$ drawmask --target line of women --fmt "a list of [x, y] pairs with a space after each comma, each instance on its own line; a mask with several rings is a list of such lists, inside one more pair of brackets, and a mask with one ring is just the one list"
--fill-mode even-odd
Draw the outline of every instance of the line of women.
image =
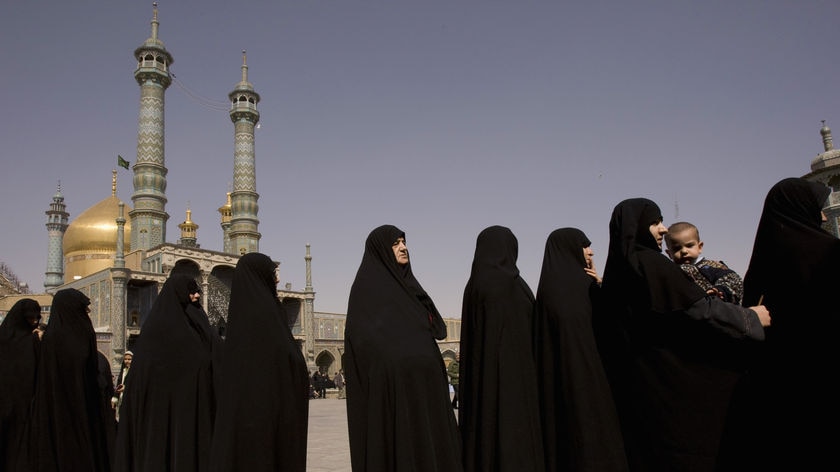
[[518, 242], [508, 227], [490, 226], [478, 235], [472, 271], [463, 296], [460, 360], [460, 403], [457, 424], [449, 401], [445, 369], [434, 341], [447, 336], [433, 302], [412, 273], [404, 232], [389, 224], [374, 229], [367, 238], [363, 259], [350, 293], [346, 330], [350, 446], [353, 471], [670, 471], [807, 470], [832, 462], [830, 443], [835, 435], [822, 433], [821, 418], [835, 418], [838, 408], [830, 386], [840, 347], [833, 341], [840, 314], [830, 295], [840, 280], [840, 242], [821, 228], [828, 187], [799, 178], [788, 178], [773, 185], [766, 198], [745, 283], [745, 306], [730, 304], [706, 294], [662, 253], [662, 237], [667, 233], [659, 206], [647, 198], [628, 198], [614, 207], [609, 224], [610, 242], [603, 282], [594, 270], [589, 238], [577, 228], [558, 228], [548, 238], [536, 297], [518, 273]]
[[119, 472], [166, 471], [305, 471], [308, 412], [308, 373], [302, 353], [292, 334], [283, 307], [277, 296], [277, 265], [265, 254], [251, 252], [241, 257], [236, 266], [231, 289], [225, 342], [211, 327], [199, 302], [200, 288], [192, 276], [170, 275], [156, 299], [133, 351], [134, 357], [121, 408], [113, 470]]
[[111, 380], [110, 364], [105, 360], [103, 369], [89, 312], [90, 299], [77, 289], [62, 289], [54, 295], [49, 323], [41, 342], [33, 331], [41, 317], [39, 304], [27, 298], [14, 305], [0, 327], [0, 347], [2, 375], [0, 394], [0, 471], [140, 472], [145, 471], [305, 471], [308, 416], [308, 374], [302, 352], [293, 337], [283, 307], [277, 297], [277, 265], [265, 254], [251, 253], [241, 257], [234, 272], [228, 316], [228, 329], [224, 345], [199, 303], [201, 290], [191, 275], [171, 274], [156, 298], [136, 342], [132, 367], [126, 381], [118, 428], [110, 402], [114, 384], [109, 390], [99, 381], [103, 373]]
[[[509, 228], [491, 225], [478, 235], [471, 274], [464, 290], [460, 358], [460, 405], [457, 419], [450, 403], [445, 366], [435, 341], [447, 337], [442, 317], [412, 271], [404, 232], [392, 225], [378, 226], [367, 237], [363, 258], [351, 288], [346, 323], [344, 368], [347, 375], [347, 411], [353, 471], [669, 471], [812, 470], [832, 462], [833, 435], [820, 424], [838, 415], [833, 386], [840, 347], [834, 340], [840, 317], [831, 293], [840, 283], [840, 241], [821, 228], [829, 188], [800, 178], [787, 178], [773, 186], [766, 197], [745, 281], [744, 306], [729, 304], [707, 295], [660, 251], [665, 232], [660, 207], [646, 198], [630, 198], [615, 206], [609, 224], [609, 251], [602, 282], [594, 269], [589, 238], [578, 228], [561, 228], [548, 235], [536, 296], [518, 273], [518, 242]], [[308, 412], [308, 371], [276, 293], [276, 265], [262, 253], [241, 256], [233, 279], [225, 343], [221, 342], [198, 303], [199, 287], [191, 277], [173, 274], [164, 285], [144, 325], [126, 387], [116, 442], [98, 376], [96, 340], [87, 312], [90, 300], [75, 289], [60, 290], [54, 297], [50, 322], [40, 346], [32, 331], [41, 310], [28, 302], [15, 306], [0, 326], [3, 384], [0, 406], [4, 470], [39, 471], [305, 471]]]

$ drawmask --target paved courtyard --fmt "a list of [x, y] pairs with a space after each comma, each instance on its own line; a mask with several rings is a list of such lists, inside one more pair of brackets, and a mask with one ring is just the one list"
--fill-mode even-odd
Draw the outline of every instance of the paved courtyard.
[[309, 412], [307, 454], [307, 472], [350, 472], [351, 469], [345, 400], [326, 398], [328, 399], [313, 399], [309, 401]]
[[346, 401], [330, 398], [325, 399], [310, 400], [309, 405], [308, 439], [307, 444], [307, 472], [351, 472], [351, 468], [346, 413]]

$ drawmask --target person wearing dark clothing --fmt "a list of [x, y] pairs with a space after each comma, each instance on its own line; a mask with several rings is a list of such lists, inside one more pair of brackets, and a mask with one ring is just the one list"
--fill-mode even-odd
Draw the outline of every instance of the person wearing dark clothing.
[[248, 253], [241, 257], [237, 264], [232, 281], [226, 335], [219, 382], [220, 388], [211, 456], [211, 472], [268, 471], [279, 470], [305, 472], [309, 405], [308, 400], [309, 376], [303, 354], [291, 331], [288, 320], [277, 294], [277, 264], [266, 255], [259, 253]]
[[533, 347], [534, 307], [535, 299], [532, 291], [520, 275], [517, 265], [518, 241], [510, 229], [502, 226], [491, 226], [479, 232], [470, 277], [463, 293], [460, 349], [459, 408], [459, 423], [462, 440], [464, 470], [468, 472], [490, 470], [545, 471], [537, 389], [537, 378], [540, 373], [536, 370]]
[[313, 375], [313, 382], [319, 398], [323, 399], [326, 398], [327, 380], [326, 373], [322, 374], [320, 371], [316, 371]]
[[110, 470], [107, 439], [109, 427], [101, 410], [103, 403], [98, 380], [98, 354], [94, 329], [88, 315], [90, 302], [88, 297], [76, 289], [61, 289], [54, 295], [48, 327], [42, 338], [35, 394], [29, 434], [30, 447], [29, 456], [30, 465], [16, 470], [106, 472]]
[[454, 360], [450, 362], [447, 368], [447, 374], [449, 378], [449, 382], [453, 389], [452, 405], [454, 409], [458, 409], [459, 401], [459, 388], [460, 366], [460, 353], [456, 351], [456, 356]]
[[554, 471], [620, 472], [628, 470], [620, 424], [610, 386], [604, 370], [593, 330], [593, 307], [600, 301], [600, 288], [592, 260], [591, 242], [583, 232], [576, 228], [561, 228], [552, 232], [547, 239], [536, 298], [535, 349], [536, 353], [543, 436], [547, 470]]
[[212, 358], [214, 346], [219, 342], [217, 332], [211, 329], [206, 315], [198, 302], [200, 288], [192, 277], [176, 273], [167, 279], [154, 302], [134, 347], [129, 378], [126, 383], [120, 410], [114, 470], [121, 472], [166, 471], [184, 471], [199, 472], [208, 470], [211, 438], [215, 408]]
[[447, 337], [446, 326], [433, 302], [412, 273], [403, 231], [390, 224], [373, 229], [367, 238], [363, 257], [350, 291], [345, 329], [344, 365], [346, 373], [348, 422], [352, 470], [357, 471], [398, 471], [451, 472], [461, 469], [458, 427], [450, 401], [444, 362], [435, 340]]
[[115, 392], [115, 387], [113, 381], [113, 376], [110, 363], [106, 355], [99, 351], [97, 351], [98, 368], [97, 373], [98, 385], [101, 396], [101, 406], [100, 410], [103, 416], [103, 421], [106, 427], [106, 437], [108, 453], [109, 457], [113, 457], [116, 435], [116, 430], [117, 424], [115, 412], [111, 405], [111, 400]]
[[39, 340], [35, 330], [41, 317], [41, 308], [39, 303], [33, 299], [25, 298], [18, 301], [13, 305], [0, 325], [0, 470], [12, 471], [26, 450], [23, 438], [34, 393], [38, 360]]
[[313, 377], [308, 375], [308, 398], [311, 399], [316, 399], [318, 394], [317, 393], [314, 382]]
[[745, 308], [708, 295], [662, 253], [662, 238], [667, 232], [658, 206], [648, 199], [635, 198], [622, 201], [614, 208], [610, 222], [610, 241], [602, 288], [608, 307], [597, 315], [604, 318], [596, 324], [601, 335], [612, 334], [599, 343], [618, 409], [630, 470], [648, 472], [681, 470], [714, 471], [726, 414], [734, 387], [744, 363], [737, 355], [739, 349], [751, 342], [764, 340], [764, 326], [769, 324], [769, 314], [764, 306]]
[[125, 383], [128, 376], [133, 358], [133, 351], [126, 351], [123, 355], [123, 361], [119, 372], [117, 376], [116, 383], [111, 401], [111, 406], [115, 411], [116, 420], [119, 421], [119, 411], [122, 401], [125, 388]]
[[766, 329], [766, 341], [759, 346], [750, 369], [739, 386], [723, 447], [721, 470], [824, 470], [837, 463], [836, 450], [837, 435], [831, 423], [840, 416], [835, 384], [840, 351], [836, 337], [840, 329], [840, 308], [834, 295], [840, 285], [840, 241], [821, 227], [827, 217], [821, 212], [831, 192], [824, 184], [799, 178], [785, 178], [773, 185], [766, 196], [744, 280], [744, 303], [753, 305], [762, 299], [773, 315], [772, 325]]

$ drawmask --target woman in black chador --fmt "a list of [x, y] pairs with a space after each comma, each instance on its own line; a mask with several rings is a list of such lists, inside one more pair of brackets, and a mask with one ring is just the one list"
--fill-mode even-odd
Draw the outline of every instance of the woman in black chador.
[[0, 470], [13, 471], [20, 458], [19, 454], [24, 454], [26, 444], [23, 440], [24, 430], [29, 415], [35, 387], [39, 344], [38, 336], [33, 332], [41, 318], [41, 308], [38, 302], [29, 298], [24, 298], [14, 304], [0, 326]]
[[30, 460], [34, 471], [74, 471], [101, 472], [110, 470], [110, 459], [108, 452], [107, 434], [112, 425], [106, 424], [106, 415], [101, 411], [103, 404], [98, 379], [98, 354], [94, 329], [88, 314], [90, 302], [88, 297], [76, 289], [64, 289], [58, 291], [53, 298], [48, 326], [42, 339], [30, 435]]
[[357, 472], [368, 471], [405, 471], [450, 472], [462, 469], [457, 424], [449, 397], [447, 377], [444, 362], [435, 340], [446, 338], [446, 326], [431, 299], [412, 274], [404, 232], [393, 226], [385, 225], [372, 230], [366, 241], [363, 258], [350, 291], [345, 330], [345, 371], [347, 375], [347, 408], [352, 469]]
[[463, 294], [460, 352], [460, 389], [459, 424], [462, 438], [464, 471], [500, 470], [545, 471], [536, 378], [542, 373], [536, 371], [533, 348], [534, 294], [517, 269], [518, 241], [509, 228], [492, 225], [478, 234], [471, 273]]
[[261, 471], [305, 471], [309, 404], [308, 399], [309, 377], [304, 357], [298, 344], [293, 337], [287, 318], [277, 294], [277, 264], [262, 253], [248, 253], [239, 259], [233, 277], [219, 383], [219, 399], [214, 432], [210, 471], [218, 472]]
[[201, 291], [196, 281], [191, 276], [175, 274], [168, 278], [157, 297], [142, 327], [142, 332], [133, 349], [134, 354], [121, 405], [114, 467], [118, 472], [169, 471], [199, 472], [208, 470], [215, 401], [213, 382], [212, 354], [218, 339], [198, 301]]
[[840, 415], [836, 386], [840, 347], [836, 337], [840, 329], [840, 306], [835, 295], [840, 284], [840, 240], [822, 228], [826, 218], [822, 211], [831, 190], [823, 184], [799, 178], [786, 178], [775, 184], [768, 192], [758, 226], [751, 257], [744, 279], [744, 304], [755, 304], [761, 299], [772, 312], [773, 321], [749, 371], [739, 388], [726, 437], [723, 470], [823, 470], [837, 464], [837, 435], [834, 423]]
[[618, 472], [628, 470], [620, 425], [609, 383], [604, 370], [593, 330], [593, 306], [599, 302], [600, 288], [592, 260], [591, 242], [583, 232], [575, 228], [561, 228], [552, 232], [547, 239], [536, 298], [536, 349], [542, 422], [547, 470], [577, 472]]
[[614, 209], [610, 223], [610, 242], [602, 288], [608, 308], [597, 312], [600, 336], [610, 332], [615, 336], [598, 343], [604, 350], [603, 359], [607, 368], [624, 433], [625, 446], [631, 470], [648, 472], [663, 471], [714, 471], [726, 414], [735, 383], [739, 379], [741, 363], [736, 351], [751, 340], [764, 340], [763, 325], [769, 324], [769, 314], [763, 306], [744, 308], [707, 295], [661, 252], [662, 237], [667, 233], [658, 205], [648, 199], [635, 198], [622, 201]]

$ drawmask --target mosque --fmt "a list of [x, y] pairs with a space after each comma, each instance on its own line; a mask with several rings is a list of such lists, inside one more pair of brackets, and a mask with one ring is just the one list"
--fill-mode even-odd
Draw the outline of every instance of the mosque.
[[[96, 330], [99, 350], [111, 359], [113, 370], [117, 370], [124, 352], [132, 346], [161, 286], [172, 272], [191, 274], [203, 286], [202, 302], [213, 326], [223, 330], [234, 267], [242, 254], [259, 251], [258, 194], [256, 190], [254, 131], [260, 117], [258, 106], [260, 96], [249, 81], [246, 56], [241, 66], [241, 80], [228, 95], [230, 102], [229, 115], [234, 125], [234, 173], [232, 190], [226, 193], [226, 201], [219, 209], [224, 251], [202, 250], [197, 239], [198, 224], [191, 220], [191, 211], [187, 209], [177, 242], [167, 242], [166, 177], [164, 146], [164, 95], [173, 78], [169, 70], [173, 57], [158, 37], [158, 16], [155, 4], [149, 37], [133, 52], [138, 64], [133, 76], [140, 87], [140, 106], [136, 159], [132, 168], [134, 190], [130, 207], [116, 197], [117, 173], [113, 172], [111, 194], [70, 221], [60, 186], [53, 196], [46, 213], [48, 234], [47, 267], [44, 284], [45, 293], [30, 294], [17, 285], [17, 280], [5, 266], [0, 262], [0, 317], [18, 300], [25, 297], [38, 300], [47, 319], [53, 293], [64, 288], [76, 288], [91, 297], [91, 320]], [[296, 291], [289, 284], [278, 290], [292, 328], [311, 372], [317, 369], [331, 374], [341, 368], [345, 314], [317, 312], [314, 308], [316, 295], [312, 283], [310, 246], [305, 247], [306, 274], [304, 290]], [[802, 177], [828, 185], [832, 191], [824, 211], [828, 219], [824, 228], [840, 238], [840, 173], [840, 150], [834, 148], [831, 131], [824, 121], [820, 131], [824, 149], [811, 161], [810, 172]], [[449, 336], [438, 344], [447, 363], [454, 358], [460, 339], [461, 319], [447, 318]], [[128, 169], [130, 163], [119, 157], [118, 164]]]
[[[113, 371], [119, 370], [123, 353], [133, 345], [158, 292], [170, 273], [185, 273], [194, 277], [202, 287], [202, 302], [212, 325], [223, 333], [233, 273], [239, 257], [250, 252], [258, 252], [260, 239], [255, 168], [255, 128], [260, 118], [258, 107], [260, 96], [248, 80], [247, 58], [244, 53], [240, 80], [228, 95], [230, 102], [229, 116], [234, 126], [234, 170], [232, 189], [226, 193], [226, 201], [219, 209], [223, 251], [201, 249], [197, 236], [198, 225], [191, 218], [191, 211], [187, 208], [177, 242], [167, 242], [166, 171], [164, 148], [164, 95], [173, 78], [169, 70], [173, 57], [158, 37], [158, 11], [155, 3], [150, 36], [133, 52], [138, 65], [133, 75], [140, 88], [140, 108], [135, 162], [131, 167], [134, 188], [130, 206], [117, 198], [117, 170], [113, 171], [110, 195], [81, 213], [71, 221], [59, 186], [47, 210], [48, 251], [43, 294], [22, 294], [14, 287], [0, 292], [0, 306], [0, 314], [4, 314], [19, 298], [34, 298], [41, 304], [47, 320], [53, 293], [61, 289], [76, 288], [91, 298], [90, 315], [96, 332], [98, 348], [111, 360]], [[317, 370], [331, 374], [341, 369], [345, 314], [316, 312], [314, 308], [315, 294], [312, 283], [310, 246], [305, 247], [306, 276], [304, 290], [291, 290], [291, 283], [278, 290], [293, 333], [304, 355], [310, 372]], [[450, 337], [438, 343], [444, 359], [454, 359], [460, 334], [460, 319], [446, 319]], [[130, 163], [118, 155], [118, 165], [128, 170]]]

